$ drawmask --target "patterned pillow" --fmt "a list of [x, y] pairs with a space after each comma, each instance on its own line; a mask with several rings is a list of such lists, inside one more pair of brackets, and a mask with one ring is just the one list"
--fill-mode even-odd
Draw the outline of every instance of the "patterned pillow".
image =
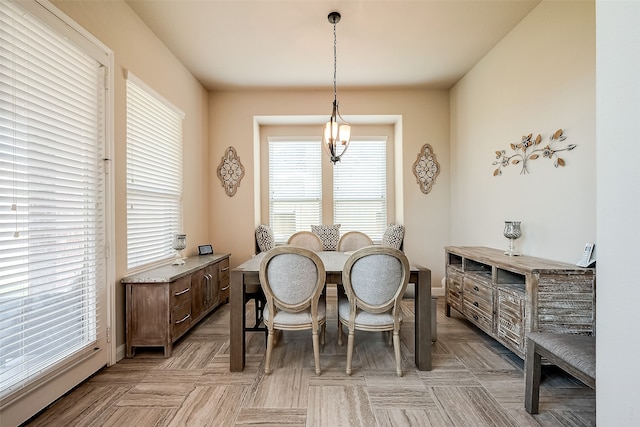
[[405, 231], [405, 227], [403, 225], [391, 223], [387, 228], [384, 233], [382, 241], [382, 245], [392, 247], [397, 249], [401, 249], [403, 241]]
[[269, 226], [261, 224], [257, 227], [255, 232], [256, 238], [260, 252], [265, 252], [269, 250], [274, 248], [275, 245], [273, 232]]
[[311, 225], [312, 232], [318, 236], [322, 242], [324, 251], [335, 251], [340, 237], [339, 232], [340, 224], [336, 224], [332, 225]]

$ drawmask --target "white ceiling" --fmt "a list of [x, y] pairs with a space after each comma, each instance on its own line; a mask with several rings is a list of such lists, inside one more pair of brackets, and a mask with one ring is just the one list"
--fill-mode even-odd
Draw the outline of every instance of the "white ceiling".
[[342, 19], [337, 25], [337, 88], [449, 88], [486, 54], [538, 4], [539, 0], [226, 0], [125, 0], [147, 25], [208, 90], [234, 89], [331, 88], [333, 83], [333, 25], [328, 22], [327, 15], [334, 10], [341, 13]]

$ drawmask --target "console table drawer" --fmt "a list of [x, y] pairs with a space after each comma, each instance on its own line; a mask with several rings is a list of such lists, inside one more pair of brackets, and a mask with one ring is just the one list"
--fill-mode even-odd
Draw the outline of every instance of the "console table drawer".
[[488, 317], [492, 317], [493, 313], [493, 308], [492, 304], [482, 299], [478, 299], [468, 295], [464, 294], [463, 297], [463, 304], [464, 306], [463, 311], [470, 308], [475, 312], [481, 313], [483, 315]]
[[472, 298], [477, 301], [481, 301], [490, 306], [493, 304], [493, 288], [490, 286], [482, 283], [478, 281], [473, 278], [465, 277], [463, 281], [464, 285], [463, 293], [465, 297]]
[[491, 333], [493, 329], [493, 315], [489, 312], [487, 312], [486, 308], [481, 306], [476, 306], [471, 303], [465, 298], [464, 303], [463, 312], [467, 318], [478, 326], [486, 332]]

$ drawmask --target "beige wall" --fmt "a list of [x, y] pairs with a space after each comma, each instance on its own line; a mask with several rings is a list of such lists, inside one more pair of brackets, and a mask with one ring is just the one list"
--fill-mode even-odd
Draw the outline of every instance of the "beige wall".
[[[451, 244], [478, 245], [506, 248], [508, 242], [502, 235], [505, 220], [522, 220], [523, 236], [516, 242], [522, 253], [575, 263], [585, 242], [595, 240], [595, 19], [595, 6], [593, 1], [544, 1], [534, 10], [451, 90], [451, 162], [452, 189]], [[566, 167], [553, 168], [553, 161], [542, 157], [529, 163], [530, 174], [521, 175], [519, 165], [509, 165], [500, 176], [493, 176], [496, 149], [513, 153], [508, 144], [520, 142], [522, 135], [542, 134], [544, 144], [547, 137], [561, 127], [568, 139], [557, 146], [578, 144], [574, 151], [559, 153], [566, 162]]]
[[[407, 229], [404, 248], [411, 260], [433, 270], [433, 284], [439, 286], [444, 270], [443, 246], [448, 243], [449, 211], [449, 157], [448, 153], [449, 111], [448, 92], [419, 90], [408, 91], [346, 91], [338, 88], [338, 98], [343, 115], [355, 116], [386, 115], [401, 117], [401, 122], [396, 127], [402, 131], [401, 139], [395, 138], [397, 144], [401, 144], [401, 176], [403, 205], [395, 211]], [[325, 91], [211, 92], [209, 108], [210, 115], [211, 213], [210, 221], [214, 248], [232, 253], [231, 265], [237, 265], [250, 257], [254, 250], [254, 229], [259, 216], [259, 190], [254, 184], [257, 171], [254, 165], [254, 116], [322, 116], [325, 122], [331, 111], [332, 93], [329, 88]], [[421, 192], [411, 169], [422, 146], [427, 143], [432, 145], [442, 170], [432, 191], [427, 196]], [[228, 197], [216, 176], [215, 170], [228, 146], [235, 147], [245, 168], [245, 175], [235, 196]], [[352, 127], [352, 135], [358, 135], [358, 127], [355, 123]], [[318, 136], [323, 126], [318, 123]]]
[[115, 65], [114, 73], [115, 95], [114, 119], [115, 143], [114, 155], [115, 187], [115, 238], [116, 282], [109, 285], [116, 287], [116, 346], [123, 347], [125, 339], [125, 311], [123, 286], [118, 281], [127, 274], [126, 247], [126, 90], [125, 70], [129, 70], [166, 99], [185, 113], [183, 128], [184, 154], [184, 230], [187, 235], [188, 247], [184, 253], [188, 255], [196, 254], [198, 241], [209, 241], [208, 185], [207, 180], [208, 166], [206, 161], [208, 156], [207, 134], [208, 124], [208, 93], [172, 54], [140, 20], [134, 12], [122, 1], [52, 1], [60, 9], [108, 47], [114, 51]]

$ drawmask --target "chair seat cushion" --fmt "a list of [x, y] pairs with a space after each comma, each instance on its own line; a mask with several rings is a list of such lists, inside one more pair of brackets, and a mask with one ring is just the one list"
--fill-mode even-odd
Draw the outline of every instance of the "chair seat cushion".
[[[310, 308], [296, 313], [278, 310], [274, 320], [276, 325], [281, 325], [298, 326], [312, 324]], [[318, 320], [321, 322], [326, 319], [326, 306], [325, 302], [322, 298], [318, 304]], [[268, 304], [264, 306], [263, 315], [265, 322], [269, 322], [271, 317]]]
[[[355, 322], [356, 326], [380, 327], [385, 326], [393, 327], [394, 321], [391, 311], [383, 313], [377, 314], [368, 313], [357, 308]], [[349, 321], [350, 309], [350, 304], [347, 298], [341, 297], [338, 303], [338, 313], [341, 320]], [[402, 322], [402, 314], [400, 311], [399, 318], [400, 322]]]
[[593, 378], [596, 378], [596, 348], [595, 344], [596, 340], [595, 336], [563, 334], [543, 333], [538, 333], [532, 332], [527, 334], [528, 339], [532, 340], [567, 364], [575, 368]]

